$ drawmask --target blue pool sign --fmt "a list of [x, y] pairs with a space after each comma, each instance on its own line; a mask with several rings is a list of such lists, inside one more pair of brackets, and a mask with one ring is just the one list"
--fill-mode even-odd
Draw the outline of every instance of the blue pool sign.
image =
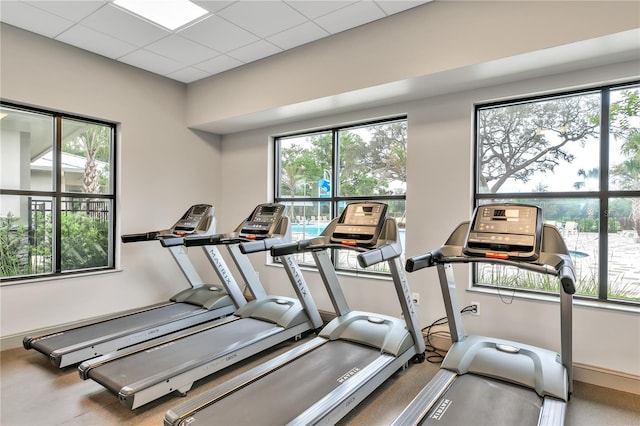
[[331, 184], [330, 180], [329, 180], [322, 178], [318, 180], [318, 183], [319, 197], [328, 197], [330, 196], [331, 188]]

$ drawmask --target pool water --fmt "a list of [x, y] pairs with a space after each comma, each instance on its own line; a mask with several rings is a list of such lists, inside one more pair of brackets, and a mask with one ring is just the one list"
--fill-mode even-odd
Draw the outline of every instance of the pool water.
[[[292, 224], [291, 226], [293, 234], [300, 234], [298, 235], [294, 235], [293, 238], [295, 240], [306, 238], [312, 238], [317, 236], [321, 234], [328, 224]], [[403, 248], [405, 247], [405, 229], [399, 229], [399, 235], [401, 243]]]

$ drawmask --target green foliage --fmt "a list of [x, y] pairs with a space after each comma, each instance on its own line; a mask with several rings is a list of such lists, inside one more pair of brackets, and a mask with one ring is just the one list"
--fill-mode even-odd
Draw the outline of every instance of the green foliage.
[[108, 265], [108, 250], [104, 249], [108, 247], [108, 238], [109, 230], [107, 221], [92, 217], [81, 212], [66, 212], [62, 214], [61, 229], [62, 252], [61, 263], [61, 269], [64, 271], [99, 267]]
[[[33, 214], [32, 221], [34, 225], [29, 236], [25, 227], [18, 225], [18, 218], [10, 214], [5, 218], [0, 218], [0, 277], [12, 277], [30, 275], [45, 272], [51, 272], [51, 261], [53, 254], [53, 241], [51, 213], [38, 211]], [[109, 226], [108, 221], [79, 212], [63, 212], [61, 219], [61, 267], [63, 271], [83, 269], [105, 266], [109, 264], [108, 249]]]
[[9, 277], [22, 275], [28, 267], [28, 263], [26, 260], [24, 245], [27, 237], [24, 227], [20, 226], [18, 223], [19, 218], [12, 215], [12, 213], [8, 213], [7, 217], [0, 219], [0, 277]]
[[[406, 182], [406, 122], [402, 121], [360, 128], [341, 130], [338, 135], [338, 162], [339, 186], [332, 188], [339, 191], [337, 195], [349, 197], [353, 196], [390, 195], [395, 193], [391, 183]], [[317, 180], [330, 178], [332, 171], [332, 133], [325, 132], [311, 135], [305, 138], [293, 139], [282, 138], [280, 150], [280, 196], [301, 196], [318, 197]], [[367, 139], [363, 138], [364, 133], [368, 134]]]

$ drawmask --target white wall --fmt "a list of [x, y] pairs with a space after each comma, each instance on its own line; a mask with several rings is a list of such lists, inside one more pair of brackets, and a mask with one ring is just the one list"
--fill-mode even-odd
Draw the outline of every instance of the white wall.
[[[121, 233], [164, 227], [193, 202], [212, 202], [217, 208], [220, 230], [234, 225], [257, 203], [271, 199], [271, 135], [398, 114], [409, 115], [409, 143], [407, 221], [407, 253], [411, 256], [440, 245], [453, 225], [469, 216], [471, 200], [472, 103], [606, 82], [639, 76], [638, 61], [611, 66], [564, 74], [535, 62], [524, 64], [537, 74], [511, 72], [501, 85], [482, 74], [486, 64], [503, 65], [502, 58], [520, 59], [519, 55], [639, 28], [638, 2], [434, 2], [408, 12], [331, 37], [185, 87], [180, 84], [2, 25], [1, 97], [8, 99], [121, 122], [119, 215]], [[179, 288], [179, 276], [159, 247], [125, 245], [121, 254], [123, 272], [18, 285], [0, 288], [2, 337], [163, 299]], [[575, 317], [575, 362], [640, 376], [640, 316], [577, 306]], [[467, 320], [469, 331], [520, 339], [530, 336], [532, 321], [541, 332], [532, 342], [557, 348], [555, 303], [518, 300], [506, 307], [494, 296], [467, 293], [463, 266], [460, 292], [461, 302], [481, 301], [483, 316]], [[398, 315], [400, 311], [388, 282], [351, 278], [344, 280], [346, 294], [354, 308]], [[412, 288], [421, 293], [420, 323], [426, 325], [443, 314], [434, 271], [421, 271], [409, 277]], [[280, 268], [263, 266], [265, 256], [255, 254], [258, 271], [273, 292], [293, 295]], [[357, 109], [344, 107], [374, 85], [389, 85], [396, 89], [392, 102], [381, 90], [377, 102], [367, 103], [361, 97]], [[309, 273], [310, 283], [321, 309], [331, 309], [316, 273]], [[444, 85], [419, 92], [411, 84], [425, 75]], [[203, 129], [230, 129], [224, 138], [191, 132], [184, 123]], [[475, 73], [452, 83], [445, 71], [472, 67]], [[567, 56], [573, 70], [581, 61]], [[508, 322], [500, 315], [515, 314]], [[555, 59], [561, 66], [565, 55]], [[324, 104], [322, 111], [311, 109]]]
[[[190, 205], [201, 202], [219, 205], [221, 145], [219, 136], [190, 130], [185, 125], [186, 88], [183, 84], [153, 75], [87, 52], [2, 24], [1, 43], [0, 95], [3, 99], [118, 122], [121, 134], [118, 143], [118, 234], [151, 231], [170, 227]], [[97, 275], [39, 281], [17, 285], [1, 285], [0, 290], [0, 336], [4, 337], [161, 301], [188, 285], [166, 251], [157, 244], [136, 243], [121, 246], [119, 272]], [[197, 250], [195, 259], [209, 277], [211, 268]]]
[[[468, 220], [472, 204], [473, 104], [491, 100], [624, 80], [638, 77], [639, 62], [631, 62], [452, 94], [422, 100], [237, 133], [223, 137], [223, 172], [236, 185], [222, 187], [223, 218], [241, 215], [247, 207], [270, 197], [270, 183], [263, 180], [272, 170], [270, 137], [279, 134], [342, 123], [406, 113], [408, 117], [407, 203], [406, 254], [412, 256], [437, 248], [460, 221]], [[456, 265], [460, 302], [463, 307], [473, 300], [482, 303], [481, 317], [465, 317], [465, 325], [470, 333], [483, 334], [523, 341], [559, 350], [559, 305], [555, 302], [535, 301], [517, 298], [510, 304], [504, 304], [498, 296], [468, 292], [468, 266]], [[640, 318], [639, 314], [576, 305], [574, 317], [574, 362], [640, 376]], [[353, 309], [369, 310], [397, 316], [401, 313], [390, 282], [349, 277], [344, 280], [345, 293]], [[410, 287], [421, 294], [421, 304], [418, 309], [421, 326], [425, 326], [444, 315], [436, 271], [429, 268], [408, 276]], [[272, 293], [294, 295], [281, 269], [262, 265], [257, 268]], [[332, 307], [317, 273], [309, 271], [306, 275], [320, 309], [331, 311]], [[256, 256], [256, 264], [264, 264], [265, 258]]]

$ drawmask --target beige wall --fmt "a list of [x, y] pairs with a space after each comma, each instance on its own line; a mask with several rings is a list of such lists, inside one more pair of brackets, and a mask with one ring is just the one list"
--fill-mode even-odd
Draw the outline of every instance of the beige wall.
[[[532, 60], [540, 52], [553, 55], [572, 43], [640, 28], [638, 2], [434, 2], [416, 9], [184, 87], [183, 85], [3, 25], [2, 32], [2, 98], [121, 122], [119, 224], [123, 233], [168, 225], [190, 203], [202, 201], [216, 204], [220, 228], [233, 226], [257, 203], [271, 199], [272, 135], [405, 113], [409, 120], [407, 219], [407, 254], [414, 255], [440, 245], [451, 227], [469, 216], [471, 205], [472, 114], [473, 103], [639, 78], [640, 68], [636, 52], [634, 61], [626, 62], [605, 55], [583, 63], [580, 55], [556, 57], [554, 68]], [[2, 337], [163, 299], [179, 288], [179, 277], [159, 247], [122, 246], [120, 273], [2, 287]], [[633, 375], [640, 376], [640, 315], [596, 307], [576, 306], [574, 356], [576, 362]], [[467, 292], [465, 269], [460, 267], [460, 302], [481, 301], [483, 316], [464, 319], [469, 330], [558, 348], [556, 303], [515, 299], [512, 305], [504, 305], [497, 296]], [[347, 278], [344, 290], [354, 308], [398, 315], [400, 311], [388, 281]], [[421, 292], [420, 321], [423, 326], [444, 314], [434, 271], [422, 271], [408, 277], [412, 290]], [[282, 269], [264, 265], [266, 256], [254, 255], [256, 267], [270, 291], [293, 295]], [[307, 274], [320, 308], [330, 310], [330, 304], [315, 272]], [[194, 133], [186, 127], [229, 129], [223, 137]], [[431, 76], [440, 86], [413, 91], [412, 82]], [[393, 96], [379, 90], [373, 102], [367, 102], [371, 86], [393, 86]], [[481, 74], [491, 65], [502, 73], [500, 78]], [[535, 70], [535, 75], [522, 71], [523, 66]], [[561, 67], [565, 57], [570, 67]]]
[[[170, 227], [191, 204], [202, 202], [218, 205], [220, 198], [220, 177], [221, 145], [219, 136], [190, 130], [185, 125], [186, 89], [184, 85], [39, 36], [2, 24], [0, 36], [1, 44], [0, 96], [6, 100], [118, 122], [120, 131], [118, 146], [118, 234], [150, 231]], [[1, 323], [0, 336], [7, 336], [165, 300], [188, 284], [159, 244], [138, 244], [121, 245], [119, 268], [121, 272], [42, 281], [0, 287]], [[208, 274], [210, 268], [196, 251], [195, 259]]]

